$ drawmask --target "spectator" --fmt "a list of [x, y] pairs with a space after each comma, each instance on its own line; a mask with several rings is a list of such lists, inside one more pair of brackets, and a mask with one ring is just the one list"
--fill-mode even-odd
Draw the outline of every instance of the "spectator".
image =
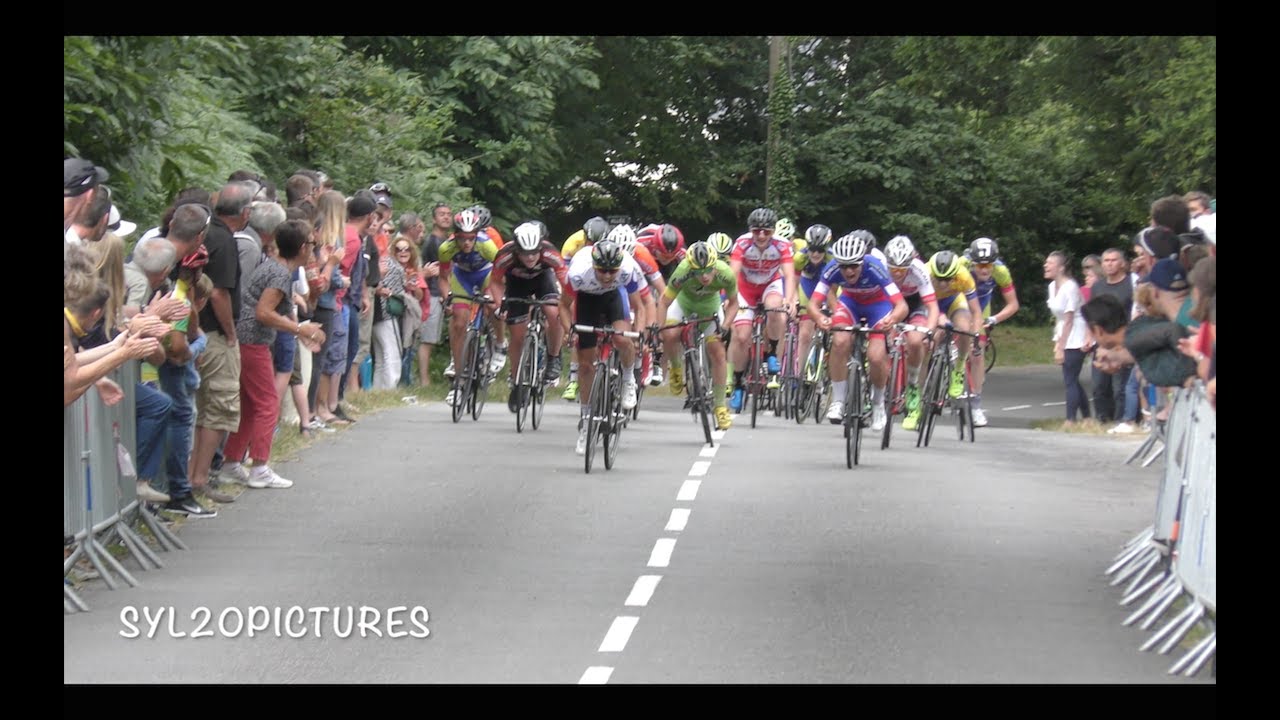
[[1189, 276], [1194, 304], [1190, 316], [1200, 323], [1198, 333], [1193, 339], [1183, 340], [1179, 346], [1182, 352], [1196, 361], [1198, 376], [1205, 381], [1210, 401], [1216, 409], [1216, 257], [1207, 257], [1198, 262]]
[[313, 206], [314, 200], [318, 195], [316, 183], [310, 177], [300, 174], [295, 174], [289, 178], [286, 184], [286, 193], [287, 207], [292, 208], [299, 207], [305, 202]]
[[234, 235], [236, 242], [242, 276], [247, 277], [263, 260], [264, 248], [274, 242], [274, 230], [285, 221], [285, 210], [278, 203], [265, 201], [254, 201], [251, 206], [248, 224]]
[[178, 206], [186, 204], [199, 204], [208, 208], [212, 207], [210, 192], [202, 188], [190, 187], [182, 190], [176, 195], [173, 203], [163, 214], [160, 225], [152, 228], [143, 233], [139, 241], [156, 236], [162, 237], [166, 236], [175, 211]]
[[[360, 368], [371, 355], [376, 305], [373, 298], [381, 282], [382, 264], [381, 259], [386, 256], [389, 238], [381, 232], [381, 226], [391, 215], [391, 199], [384, 183], [377, 183], [373, 188], [382, 188], [381, 193], [372, 189], [357, 193], [375, 201], [375, 207], [369, 229], [362, 234], [363, 252], [359, 260], [360, 271], [353, 273], [353, 283], [358, 275], [364, 278], [364, 290], [360, 298], [359, 325], [354, 338], [349, 337], [349, 351], [351, 358], [348, 364], [348, 371], [344, 380], [346, 391], [358, 391], [362, 389]], [[357, 372], [350, 372], [350, 367], [355, 367]]]
[[[242, 410], [238, 427], [228, 438], [225, 450], [227, 458], [221, 473], [224, 478], [244, 483], [253, 488], [290, 488], [294, 483], [273, 472], [268, 463], [279, 408], [271, 350], [277, 332], [293, 333], [317, 350], [324, 339], [323, 331], [312, 322], [297, 323], [292, 320], [292, 275], [306, 260], [306, 254], [313, 243], [313, 227], [302, 221], [285, 221], [275, 234], [279, 260], [267, 259], [252, 272], [245, 283], [240, 320], [237, 324], [242, 369], [240, 391]], [[247, 449], [254, 463], [252, 473], [240, 463]]]
[[236, 326], [241, 309], [241, 276], [237, 244], [233, 236], [247, 225], [255, 188], [245, 183], [233, 182], [225, 185], [219, 194], [203, 243], [209, 254], [204, 270], [215, 286], [208, 306], [199, 315], [200, 328], [207, 336], [207, 347], [199, 365], [202, 381], [197, 396], [197, 428], [189, 473], [194, 491], [218, 502], [233, 502], [235, 497], [210, 486], [211, 464], [225, 434], [236, 430], [240, 423], [240, 405], [241, 363]]
[[[1125, 390], [1129, 376], [1129, 368], [1123, 368], [1114, 373], [1103, 372], [1095, 364], [1091, 369], [1091, 379], [1095, 416], [1100, 423], [1108, 423], [1122, 420], [1125, 415]], [[1100, 261], [1100, 280], [1094, 284], [1089, 300], [1104, 295], [1111, 295], [1119, 300], [1127, 315], [1131, 314], [1133, 303], [1133, 281], [1127, 271], [1123, 250], [1116, 248], [1109, 248], [1102, 253]]]
[[1081, 292], [1083, 297], [1086, 302], [1091, 298], [1091, 289], [1102, 273], [1101, 266], [1101, 259], [1098, 255], [1090, 254], [1083, 259], [1082, 264], [1082, 276], [1084, 280], [1084, 284], [1081, 288]]
[[402, 346], [401, 383], [407, 386], [412, 386], [413, 361], [418, 353], [423, 322], [430, 309], [430, 297], [427, 290], [427, 280], [424, 276], [419, 253], [419, 245], [425, 226], [416, 214], [408, 213], [401, 217], [400, 225], [403, 229], [407, 217], [410, 224], [410, 234], [398, 233], [392, 243], [392, 256], [401, 266], [405, 274], [406, 293], [410, 296], [406, 298], [407, 307], [400, 324]]
[[1078, 284], [1069, 274], [1069, 264], [1064, 253], [1056, 251], [1048, 255], [1044, 264], [1044, 278], [1051, 281], [1048, 286], [1048, 307], [1057, 320], [1053, 337], [1055, 363], [1062, 365], [1066, 398], [1066, 426], [1074, 425], [1078, 415], [1083, 419], [1088, 419], [1090, 415], [1088, 398], [1079, 382], [1079, 376], [1084, 362], [1087, 328], [1078, 311], [1083, 303]]
[[1183, 196], [1190, 218], [1190, 224], [1193, 229], [1199, 229], [1210, 243], [1216, 245], [1216, 214], [1212, 210], [1212, 201], [1209, 195], [1202, 191], [1192, 191]]
[[[1190, 334], [1186, 329], [1169, 319], [1162, 306], [1169, 303], [1159, 301], [1157, 295], [1161, 292], [1154, 281], [1138, 286], [1134, 300], [1142, 305], [1144, 312], [1130, 323], [1125, 334], [1124, 345], [1134, 359], [1147, 381], [1158, 387], [1180, 387], [1195, 374], [1195, 362], [1179, 352], [1179, 341]], [[1156, 417], [1157, 422], [1166, 419], [1163, 414]]]
[[[377, 205], [370, 190], [360, 190], [348, 203], [348, 218], [344, 233], [344, 254], [341, 266], [351, 279], [351, 286], [344, 292], [338, 291], [348, 323], [346, 359], [337, 389], [337, 396], [333, 397], [334, 389], [330, 390], [335, 417], [350, 422], [355, 421], [340, 403], [350, 385], [359, 388], [359, 367], [354, 374], [350, 371], [361, 350], [361, 340], [370, 338], [372, 329], [373, 291], [380, 279], [376, 259], [376, 249], [372, 241], [371, 231], [377, 215]], [[366, 313], [368, 317], [368, 329], [364, 330]], [[369, 349], [365, 346], [366, 356]]]
[[320, 293], [313, 320], [325, 330], [326, 340], [320, 352], [314, 355], [312, 370], [312, 389], [308, 397], [312, 413], [327, 425], [339, 421], [332, 409], [336, 404], [336, 387], [345, 365], [348, 325], [339, 296], [350, 283], [350, 278], [342, 269], [341, 262], [345, 256], [346, 202], [341, 193], [330, 191], [322, 194], [317, 201], [317, 259], [320, 264], [316, 281], [310, 290]]
[[[407, 311], [411, 300], [415, 311], [420, 307], [415, 296], [406, 292], [406, 270], [399, 260], [399, 256], [386, 255], [381, 260], [381, 280], [375, 292], [376, 300], [373, 329], [375, 337], [375, 374], [373, 388], [378, 389], [389, 389], [396, 386], [401, 377], [401, 336], [400, 329], [401, 319]], [[403, 254], [408, 265], [410, 245], [407, 241], [397, 241], [396, 251]], [[398, 303], [398, 312], [392, 312], [392, 303]]]
[[1199, 324], [1191, 318], [1192, 299], [1190, 295], [1190, 285], [1181, 264], [1176, 260], [1166, 258], [1156, 263], [1148, 277], [1154, 291], [1154, 301], [1160, 315], [1173, 320], [1188, 330], [1195, 330]]
[[438, 279], [440, 275], [439, 248], [451, 235], [453, 226], [452, 211], [448, 204], [438, 203], [433, 207], [431, 234], [424, 238], [420, 252], [422, 263], [422, 274], [428, 289], [428, 308], [424, 313], [424, 322], [419, 334], [418, 359], [420, 384], [424, 387], [430, 387], [430, 358], [432, 349], [440, 343], [442, 337], [443, 319], [446, 313], [443, 303], [444, 292]]
[[100, 191], [95, 190], [73, 218], [65, 234], [65, 242], [70, 244], [83, 245], [96, 243], [102, 239], [106, 232], [112, 203], [109, 190], [103, 186]]
[[64, 243], [79, 244], [79, 236], [72, 237], [69, 231], [74, 221], [80, 214], [99, 194], [98, 188], [109, 179], [109, 173], [104, 169], [95, 165], [90, 161], [79, 158], [66, 158], [64, 164]]

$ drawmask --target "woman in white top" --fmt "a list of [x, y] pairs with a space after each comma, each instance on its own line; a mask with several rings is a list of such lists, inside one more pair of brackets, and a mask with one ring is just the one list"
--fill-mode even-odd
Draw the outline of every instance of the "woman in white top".
[[1079, 286], [1069, 273], [1070, 266], [1064, 253], [1056, 251], [1049, 254], [1044, 264], [1044, 278], [1051, 281], [1048, 287], [1048, 306], [1056, 320], [1053, 338], [1055, 363], [1062, 365], [1066, 397], [1066, 419], [1068, 426], [1075, 423], [1078, 411], [1082, 419], [1090, 418], [1089, 402], [1079, 380], [1086, 353], [1087, 326], [1079, 310], [1084, 300]]

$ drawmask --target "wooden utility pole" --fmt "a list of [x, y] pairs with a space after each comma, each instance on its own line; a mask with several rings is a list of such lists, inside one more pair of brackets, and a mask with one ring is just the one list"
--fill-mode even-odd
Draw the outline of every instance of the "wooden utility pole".
[[[767, 134], [766, 185], [766, 203], [770, 197], [770, 184], [773, 178], [773, 170], [778, 140], [776, 133], [778, 122], [770, 112]], [[780, 69], [781, 59], [785, 36], [770, 36], [768, 95], [771, 100], [775, 89], [777, 75]]]

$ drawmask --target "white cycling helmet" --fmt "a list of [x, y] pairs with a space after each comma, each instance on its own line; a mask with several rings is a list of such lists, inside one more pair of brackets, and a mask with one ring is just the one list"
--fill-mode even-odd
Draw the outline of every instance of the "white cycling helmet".
[[885, 253], [890, 265], [894, 267], [909, 267], [916, 256], [916, 250], [910, 238], [904, 235], [898, 235], [891, 239], [885, 247]]
[[629, 256], [633, 255], [637, 244], [637, 235], [633, 228], [629, 225], [625, 224], [621, 224], [612, 229], [608, 234], [607, 239], [618, 244], [620, 249]]
[[868, 249], [868, 242], [859, 232], [855, 231], [840, 238], [832, 245], [831, 252], [834, 259], [841, 265], [859, 264], [863, 261]]
[[457, 230], [463, 232], [477, 232], [481, 226], [481, 219], [475, 211], [468, 209], [457, 213], [454, 218], [454, 225]]
[[532, 252], [536, 251], [541, 247], [542, 241], [542, 233], [541, 229], [536, 222], [526, 222], [515, 228], [514, 233], [518, 250], [526, 252]]

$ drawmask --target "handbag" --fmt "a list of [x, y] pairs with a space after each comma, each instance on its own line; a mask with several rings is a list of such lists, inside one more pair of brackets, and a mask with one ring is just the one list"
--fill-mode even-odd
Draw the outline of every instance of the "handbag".
[[389, 315], [395, 318], [399, 318], [404, 315], [406, 308], [406, 304], [402, 295], [391, 295], [386, 298], [386, 308]]

